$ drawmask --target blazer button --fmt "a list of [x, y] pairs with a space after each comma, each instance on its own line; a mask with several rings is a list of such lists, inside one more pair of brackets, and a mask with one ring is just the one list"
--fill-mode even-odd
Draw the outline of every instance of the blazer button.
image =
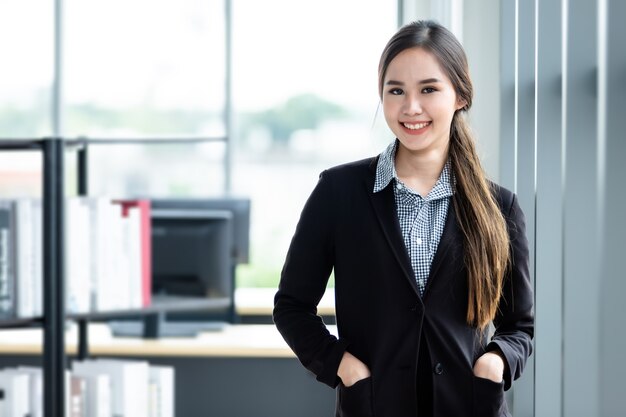
[[434, 367], [434, 373], [437, 375], [441, 375], [443, 372], [443, 367], [441, 363], [437, 363]]

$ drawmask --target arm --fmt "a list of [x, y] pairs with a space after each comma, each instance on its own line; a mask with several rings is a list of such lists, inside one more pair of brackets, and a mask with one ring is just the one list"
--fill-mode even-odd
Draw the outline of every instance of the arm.
[[509, 273], [505, 277], [502, 296], [497, 314], [494, 319], [495, 333], [486, 350], [497, 354], [504, 358], [504, 375], [505, 389], [510, 388], [512, 381], [520, 377], [527, 359], [532, 352], [532, 340], [534, 333], [533, 291], [530, 280], [529, 269], [529, 254], [528, 243], [525, 233], [525, 218], [514, 194], [506, 218], [511, 244], [511, 264]]
[[346, 340], [338, 339], [329, 333], [322, 320], [317, 314], [317, 306], [323, 294], [334, 263], [334, 218], [333, 213], [334, 201], [330, 181], [325, 173], [321, 173], [319, 181], [305, 205], [290, 246], [282, 272], [278, 291], [275, 297], [273, 319], [279, 331], [304, 366], [316, 375], [318, 380], [332, 387], [339, 383], [338, 368], [348, 344]]

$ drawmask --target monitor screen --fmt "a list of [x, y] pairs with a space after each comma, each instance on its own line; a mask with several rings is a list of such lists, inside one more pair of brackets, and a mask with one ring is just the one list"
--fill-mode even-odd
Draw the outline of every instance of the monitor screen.
[[232, 214], [227, 211], [179, 209], [152, 209], [152, 246], [153, 294], [164, 295], [212, 297], [230, 297], [232, 290], [232, 260], [230, 251], [232, 236]]
[[233, 219], [231, 256], [232, 255], [236, 264], [249, 263], [249, 243], [251, 202], [249, 198], [227, 197], [216, 197], [214, 198], [178, 199], [151, 199], [151, 205], [153, 210], [206, 210], [227, 211], [231, 213]]

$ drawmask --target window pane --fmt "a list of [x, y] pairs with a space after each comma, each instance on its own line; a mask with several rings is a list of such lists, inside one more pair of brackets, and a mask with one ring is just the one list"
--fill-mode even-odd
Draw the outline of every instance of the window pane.
[[[148, 196], [152, 198], [161, 197], [198, 197], [222, 194], [224, 187], [224, 160], [225, 142], [212, 142], [199, 144], [152, 144], [148, 145], [120, 144], [91, 145], [89, 149], [89, 195], [102, 195], [120, 197]], [[68, 164], [67, 171], [76, 172], [76, 166]]]
[[2, 0], [0, 4], [0, 55], [2, 59], [0, 69], [0, 138], [30, 138], [51, 135], [50, 103], [53, 74], [53, 25], [54, 21], [53, 2], [48, 0]]
[[378, 117], [377, 69], [379, 57], [388, 39], [396, 30], [396, 0], [378, 0], [366, 3], [357, 0], [302, 2], [283, 0], [256, 1], [234, 0], [233, 49], [233, 100], [235, 108], [236, 149], [234, 155], [233, 186], [236, 193], [252, 196], [251, 264], [238, 269], [238, 286], [276, 286], [288, 246], [304, 203], [317, 181], [318, 175], [326, 167], [378, 154], [393, 137], [386, 129], [381, 109]]
[[93, 137], [182, 136], [213, 136], [225, 134], [223, 119], [225, 66], [225, 25], [223, 0], [206, 1], [198, 0], [66, 0], [65, 67], [66, 135], [85, 135]]

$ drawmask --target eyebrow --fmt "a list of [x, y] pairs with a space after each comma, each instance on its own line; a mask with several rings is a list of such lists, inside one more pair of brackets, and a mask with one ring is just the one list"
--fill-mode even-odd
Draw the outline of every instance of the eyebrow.
[[[436, 78], [429, 78], [419, 81], [419, 84], [424, 84], [437, 83], [442, 81]], [[400, 81], [394, 80], [389, 80], [384, 84], [389, 85], [396, 85], [400, 86], [404, 85], [404, 83]]]

